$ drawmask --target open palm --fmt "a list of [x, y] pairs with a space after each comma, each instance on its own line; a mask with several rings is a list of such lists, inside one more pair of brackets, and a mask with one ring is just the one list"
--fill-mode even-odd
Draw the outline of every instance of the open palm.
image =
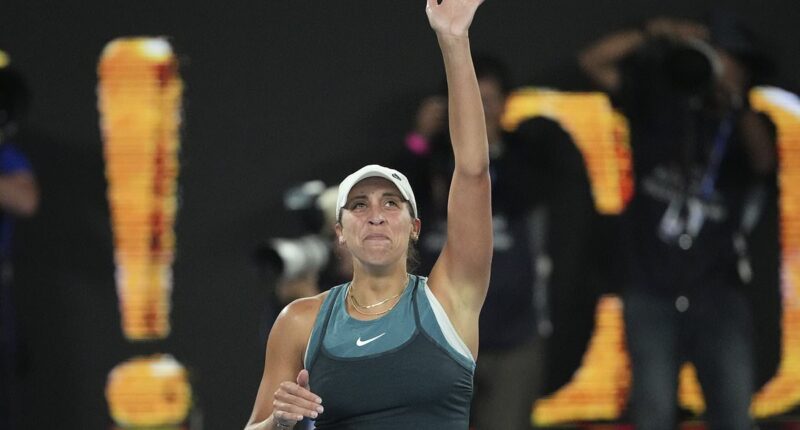
[[456, 36], [467, 36], [469, 28], [475, 13], [478, 7], [484, 0], [441, 0], [441, 4], [436, 0], [427, 0], [426, 12], [431, 26], [438, 34]]

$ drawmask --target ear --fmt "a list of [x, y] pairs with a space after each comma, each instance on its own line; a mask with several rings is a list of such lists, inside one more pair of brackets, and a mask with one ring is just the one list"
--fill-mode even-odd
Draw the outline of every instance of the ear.
[[337, 222], [334, 227], [337, 238], [338, 244], [342, 245], [343, 244], [345, 243], [345, 239], [342, 232], [342, 228], [341, 223]]
[[421, 221], [418, 217], [412, 222], [412, 226], [411, 237], [413, 241], [418, 241], [421, 230]]

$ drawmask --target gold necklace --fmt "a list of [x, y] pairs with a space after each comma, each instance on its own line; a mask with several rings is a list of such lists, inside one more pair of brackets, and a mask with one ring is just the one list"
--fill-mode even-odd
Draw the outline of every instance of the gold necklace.
[[352, 294], [348, 296], [351, 304], [353, 305], [353, 309], [358, 313], [362, 315], [371, 316], [375, 316], [382, 315], [389, 312], [395, 307], [397, 303], [395, 303], [390, 307], [385, 310], [377, 312], [366, 312], [360, 309], [359, 309], [358, 305], [354, 302]]
[[397, 294], [394, 296], [381, 301], [371, 305], [364, 305], [360, 304], [351, 291], [350, 294], [351, 299], [354, 305], [359, 308], [368, 310], [384, 304], [390, 301], [399, 297], [402, 292]]
[[385, 314], [391, 310], [396, 306], [397, 302], [387, 309], [383, 311], [377, 312], [366, 312], [363, 310], [368, 310], [384, 304], [400, 297], [405, 290], [405, 288], [395, 295], [374, 304], [368, 305], [361, 305], [354, 296], [352, 292], [353, 283], [351, 282], [348, 288], [347, 295], [355, 311], [363, 315], [373, 316]]

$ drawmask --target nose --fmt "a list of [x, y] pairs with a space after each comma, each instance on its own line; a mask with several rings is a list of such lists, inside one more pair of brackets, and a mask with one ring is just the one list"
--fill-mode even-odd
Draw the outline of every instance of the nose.
[[368, 222], [373, 225], [380, 225], [386, 222], [385, 218], [381, 210], [379, 208], [377, 209], [373, 209], [370, 214], [370, 216]]
[[385, 219], [381, 215], [370, 218], [369, 223], [373, 225], [380, 225], [385, 223]]

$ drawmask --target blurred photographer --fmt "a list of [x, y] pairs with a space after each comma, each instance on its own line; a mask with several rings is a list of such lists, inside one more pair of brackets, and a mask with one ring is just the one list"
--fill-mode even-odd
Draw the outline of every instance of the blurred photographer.
[[21, 367], [20, 352], [21, 341], [14, 301], [12, 267], [12, 238], [15, 219], [32, 217], [37, 211], [39, 200], [39, 193], [36, 179], [28, 159], [15, 144], [14, 139], [29, 102], [29, 91], [22, 76], [8, 65], [8, 57], [0, 50], [0, 429], [14, 429], [19, 412], [19, 396], [18, 387]]
[[[271, 238], [256, 248], [254, 255], [256, 264], [271, 289], [268, 308], [263, 317], [260, 331], [265, 335], [261, 343], [266, 343], [270, 328], [281, 309], [297, 299], [315, 296], [323, 291], [323, 287], [341, 284], [352, 277], [352, 261], [351, 254], [345, 250], [337, 240], [333, 227], [336, 223], [336, 202], [338, 191], [338, 186], [327, 187], [321, 180], [312, 180], [287, 189], [284, 193], [284, 208], [288, 215], [300, 224], [302, 232], [299, 237]], [[296, 429], [312, 428], [310, 420], [306, 419], [296, 425]]]
[[320, 285], [336, 285], [352, 275], [352, 264], [347, 253], [341, 253], [332, 227], [335, 223], [337, 187], [326, 187], [322, 181], [316, 180], [304, 183], [289, 189], [284, 193], [284, 206], [288, 213], [302, 224], [303, 235], [295, 238], [272, 238], [257, 248], [255, 256], [256, 262], [261, 270], [275, 278], [274, 294], [276, 309], [281, 309], [286, 305], [296, 299], [315, 295], [321, 292]]
[[623, 295], [627, 346], [631, 357], [633, 381], [629, 405], [630, 416], [637, 429], [675, 429], [677, 424], [677, 388], [679, 368], [687, 360], [695, 365], [706, 402], [706, 418], [710, 429], [751, 429], [749, 406], [754, 387], [753, 316], [743, 288], [753, 276], [747, 251], [747, 236], [758, 218], [760, 193], [774, 176], [776, 167], [775, 128], [767, 117], [750, 109], [747, 99], [749, 88], [772, 67], [753, 37], [731, 14], [715, 12], [706, 25], [683, 19], [660, 18], [649, 21], [643, 28], [621, 31], [601, 38], [580, 54], [580, 64], [587, 75], [609, 95], [629, 120], [636, 186], [635, 194], [624, 215], [623, 239], [629, 278]]

